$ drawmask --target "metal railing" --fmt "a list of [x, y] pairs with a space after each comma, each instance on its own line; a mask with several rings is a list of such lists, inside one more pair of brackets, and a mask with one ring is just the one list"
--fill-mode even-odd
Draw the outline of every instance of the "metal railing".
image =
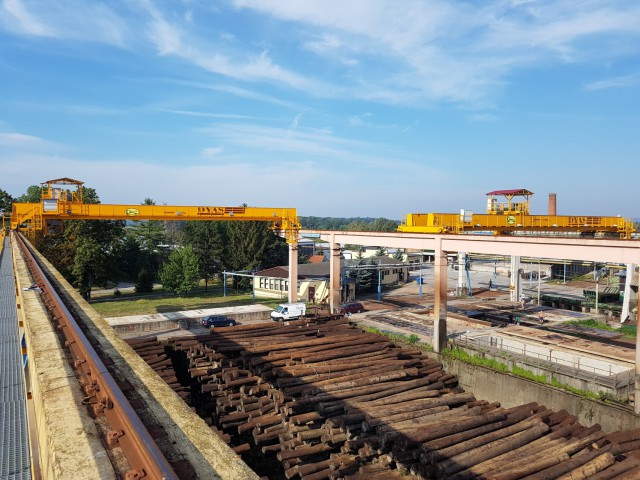
[[487, 343], [465, 335], [462, 335], [451, 341], [457, 346], [472, 349], [479, 352], [502, 358], [506, 360], [536, 368], [550, 373], [552, 378], [558, 375], [568, 376], [575, 379], [589, 381], [596, 383], [609, 388], [615, 389], [632, 384], [635, 380], [634, 368], [614, 373], [610, 364], [609, 369], [604, 369], [590, 365], [586, 365], [552, 356], [551, 352], [547, 355], [532, 351], [527, 351], [526, 346], [521, 349], [513, 346], [493, 344], [491, 340]]
[[[36, 288], [41, 292], [41, 296], [51, 315], [66, 338], [65, 345], [71, 350], [74, 361], [73, 366], [80, 378], [80, 382], [87, 396], [84, 402], [95, 416], [105, 416], [110, 430], [104, 442], [110, 446], [120, 445], [129, 463], [130, 470], [126, 472], [125, 478], [177, 479], [177, 476], [107, 368], [41, 268], [24, 239], [16, 235], [20, 247]], [[85, 408], [78, 404], [75, 408]]]

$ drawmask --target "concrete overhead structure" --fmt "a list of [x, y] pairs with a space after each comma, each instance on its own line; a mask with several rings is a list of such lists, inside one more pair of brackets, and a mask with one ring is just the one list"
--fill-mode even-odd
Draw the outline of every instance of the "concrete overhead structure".
[[[436, 352], [441, 352], [447, 345], [446, 322], [446, 312], [447, 292], [446, 285], [447, 253], [452, 252], [476, 253], [518, 257], [533, 257], [640, 265], [640, 241], [558, 237], [505, 236], [473, 235], [444, 235], [398, 232], [355, 232], [313, 231], [325, 240], [331, 243], [332, 255], [339, 255], [339, 245], [350, 244], [383, 246], [389, 248], [399, 248], [435, 251], [434, 318], [434, 332], [433, 347]], [[636, 342], [635, 370], [636, 376], [636, 398], [640, 398], [640, 335]], [[331, 272], [332, 276], [331, 285], [332, 289], [339, 289], [339, 268], [333, 267], [340, 262], [333, 262]], [[338, 307], [335, 301], [341, 297], [333, 290], [330, 296], [332, 309]], [[640, 413], [640, 402], [636, 402], [636, 413]]]

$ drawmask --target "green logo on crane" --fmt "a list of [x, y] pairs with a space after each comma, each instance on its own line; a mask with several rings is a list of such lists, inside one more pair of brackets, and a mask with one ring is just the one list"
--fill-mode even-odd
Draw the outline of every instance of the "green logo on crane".
[[515, 225], [516, 223], [516, 217], [512, 215], [508, 215], [506, 221], [507, 225]]
[[140, 214], [139, 210], [135, 208], [128, 208], [127, 210], [126, 208], [125, 214], [128, 216], [136, 216]]

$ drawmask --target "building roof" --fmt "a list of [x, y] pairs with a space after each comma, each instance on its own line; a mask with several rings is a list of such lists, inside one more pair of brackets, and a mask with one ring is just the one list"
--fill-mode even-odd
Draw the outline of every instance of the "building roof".
[[489, 192], [485, 195], [519, 195], [528, 196], [533, 195], [533, 192], [531, 192], [525, 189], [508, 189], [506, 190], [498, 190], [490, 192]]
[[310, 263], [321, 263], [325, 261], [324, 255], [313, 255], [308, 258]]
[[255, 276], [267, 277], [278, 278], [288, 278], [288, 267], [279, 266], [271, 268], [255, 272]]
[[[302, 264], [298, 265], [298, 278], [329, 278], [330, 274], [330, 262], [326, 262]], [[288, 278], [289, 269], [288, 266], [279, 266], [255, 272], [255, 276], [277, 278]], [[408, 266], [410, 265], [386, 256], [372, 257], [366, 260], [373, 260], [374, 265], [395, 265], [402, 264]], [[352, 266], [358, 262], [355, 260], [341, 259], [341, 267], [346, 266]]]

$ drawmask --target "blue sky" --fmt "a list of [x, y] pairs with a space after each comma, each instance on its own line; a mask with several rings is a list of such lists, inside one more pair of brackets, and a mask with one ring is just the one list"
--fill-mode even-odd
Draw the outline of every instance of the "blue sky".
[[297, 208], [299, 215], [388, 217], [398, 219], [411, 212], [455, 212], [462, 208], [483, 212], [487, 191], [522, 187], [534, 191], [532, 213], [546, 214], [548, 192], [558, 194], [558, 213], [640, 217], [640, 3], [636, 0], [488, 0], [484, 1], [380, 0], [176, 0], [170, 1], [2, 0], [0, 4], [0, 187], [17, 197], [30, 185], [61, 177], [76, 178], [97, 189], [103, 203], [140, 203], [145, 197], [175, 205], [240, 205]]

